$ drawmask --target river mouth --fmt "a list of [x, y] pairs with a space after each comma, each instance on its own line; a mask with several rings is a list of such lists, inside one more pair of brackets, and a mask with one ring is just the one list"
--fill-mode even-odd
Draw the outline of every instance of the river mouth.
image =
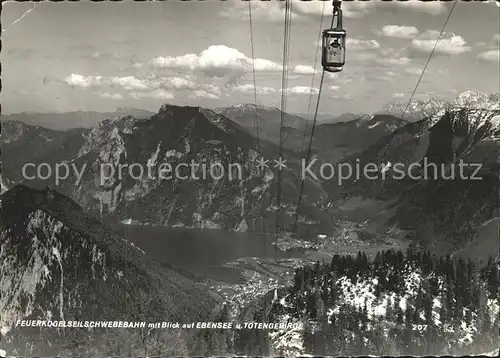
[[180, 269], [199, 277], [225, 282], [229, 284], [240, 284], [246, 281], [238, 268], [223, 266], [226, 264], [241, 258], [250, 257], [273, 259], [297, 258], [301, 256], [299, 252], [284, 252], [278, 249], [273, 245], [276, 237], [274, 233], [253, 233], [235, 232], [213, 229], [184, 228], [157, 227], [121, 224], [114, 227], [117, 232], [143, 250], [154, 260], [164, 265]]

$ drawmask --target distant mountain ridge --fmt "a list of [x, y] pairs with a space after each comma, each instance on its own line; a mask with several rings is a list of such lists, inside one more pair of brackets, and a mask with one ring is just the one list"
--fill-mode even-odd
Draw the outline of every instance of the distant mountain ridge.
[[[389, 115], [373, 115], [347, 113], [330, 120], [325, 116], [324, 121], [317, 121], [313, 140], [312, 149], [318, 156], [330, 161], [336, 161], [341, 159], [346, 155], [365, 149], [379, 139], [395, 130], [400, 122], [397, 117]], [[224, 108], [219, 108], [215, 110], [239, 124], [261, 140], [268, 141], [276, 145], [280, 144], [280, 128], [282, 113], [279, 108], [260, 105], [245, 104]], [[283, 117], [282, 140], [283, 147], [299, 152], [305, 156], [309, 144], [313, 121], [312, 114], [308, 121], [301, 117], [285, 113]], [[258, 129], [256, 124], [258, 120]]]
[[304, 118], [281, 111], [279, 108], [261, 105], [248, 104], [236, 105], [236, 106], [216, 108], [214, 111], [221, 114], [244, 127], [250, 133], [260, 139], [276, 144], [280, 144], [280, 136], [281, 124], [283, 124], [283, 130], [288, 134], [282, 138], [282, 144], [284, 147], [296, 150], [299, 149], [297, 139], [301, 138], [306, 127], [306, 121]]
[[450, 101], [437, 97], [429, 98], [426, 100], [412, 100], [410, 103], [406, 102], [392, 102], [386, 105], [383, 110], [377, 113], [385, 113], [395, 115], [401, 117], [404, 113], [404, 119], [412, 121], [420, 120], [433, 115], [445, 108], [470, 108], [495, 110], [499, 108], [500, 93], [487, 94], [471, 91], [466, 91], [457, 95], [455, 99]]
[[[218, 113], [204, 108], [164, 105], [156, 115], [142, 119], [128, 116], [110, 120], [103, 120], [95, 128], [68, 132], [46, 131], [52, 136], [56, 137], [64, 133], [60, 142], [40, 139], [40, 144], [30, 149], [33, 145], [20, 139], [3, 143], [2, 147], [11, 154], [4, 161], [3, 178], [8, 186], [21, 181], [21, 165], [26, 161], [55, 163], [64, 162], [79, 168], [86, 166], [85, 174], [79, 186], [75, 187], [75, 175], [55, 188], [78, 202], [86, 212], [98, 217], [126, 220], [131, 219], [147, 224], [177, 226], [221, 228], [231, 230], [262, 230], [262, 215], [268, 217], [269, 225], [275, 225], [277, 179], [272, 160], [278, 157], [278, 147], [271, 143], [262, 141], [257, 152], [257, 139], [243, 127]], [[103, 166], [112, 166], [138, 164], [144, 167], [149, 163], [156, 163], [158, 169], [161, 164], [167, 162], [174, 167], [180, 163], [190, 163], [192, 159], [195, 163], [223, 163], [227, 171], [229, 163], [238, 163], [243, 171], [242, 179], [231, 179], [226, 176], [217, 180], [181, 179], [161, 180], [155, 172], [155, 178], [144, 175], [137, 180], [128, 175], [125, 168], [123, 179], [118, 177], [118, 171], [101, 186], [99, 168]], [[282, 154], [288, 159], [283, 177], [283, 201], [291, 221], [297, 196], [298, 175], [300, 166], [297, 154], [285, 149]], [[303, 213], [309, 217], [305, 222], [313, 222], [323, 215], [317, 212], [307, 198], [303, 204], [311, 209]], [[308, 190], [306, 195], [314, 202], [323, 194], [320, 187], [306, 183]], [[262, 176], [258, 172], [256, 162], [261, 155], [268, 161], [270, 166]], [[41, 188], [51, 184], [46, 181], [38, 180], [25, 183]], [[18, 148], [28, 148], [30, 155], [25, 159]], [[31, 133], [29, 125], [25, 125], [25, 133]]]
[[[262, 221], [275, 228], [277, 181], [276, 172], [270, 169], [262, 176], [255, 171], [256, 160], [261, 156], [270, 161], [276, 159], [279, 151], [276, 142], [259, 139], [247, 126], [253, 125], [255, 110], [267, 115], [272, 113], [271, 122], [280, 123], [281, 111], [274, 107], [246, 105], [235, 106], [225, 110], [236, 116], [242, 113], [241, 124], [226, 117], [221, 109], [214, 111], [202, 108], [164, 105], [157, 114], [144, 118], [126, 116], [103, 120], [93, 129], [76, 129], [65, 132], [33, 127], [17, 122], [5, 122], [0, 142], [3, 150], [2, 187], [12, 187], [21, 181], [20, 164], [27, 161], [56, 163], [65, 161], [78, 167], [89, 165], [78, 188], [71, 184], [72, 177], [57, 189], [78, 202], [86, 212], [98, 217], [123, 220], [135, 220], [145, 224], [158, 225], [218, 228], [241, 231], [263, 230]], [[408, 164], [421, 161], [424, 156], [448, 165], [461, 158], [482, 163], [487, 167], [486, 176], [494, 172], [498, 147], [498, 95], [482, 95], [471, 91], [458, 96], [454, 106], [446, 105], [431, 116], [419, 121], [407, 123], [396, 116], [381, 114], [361, 117], [347, 122], [322, 124], [317, 127], [312, 147], [312, 157], [321, 162], [348, 162], [360, 157], [361, 163], [374, 162], [382, 167], [398, 162]], [[327, 230], [332, 227], [332, 220], [319, 203], [326, 197], [332, 203], [340, 194], [344, 197], [360, 196], [393, 201], [405, 194], [407, 205], [429, 197], [438, 198], [431, 189], [435, 183], [420, 182], [411, 196], [409, 190], [414, 181], [371, 181], [361, 180], [356, 183], [344, 183], [341, 188], [307, 179], [305, 183], [303, 216], [300, 221], [317, 230]], [[100, 186], [98, 179], [100, 165], [121, 165], [159, 163], [166, 160], [173, 164], [193, 160], [198, 161], [230, 163], [236, 161], [244, 166], [244, 180], [201, 181], [197, 180], [160, 180], [143, 177], [139, 180], [113, 177]], [[293, 220], [297, 201], [300, 169], [299, 159], [304, 156], [310, 138], [294, 128], [286, 126], [283, 137], [296, 145], [295, 149], [285, 147], [283, 154], [288, 161], [283, 177], [282, 187], [285, 218], [289, 225]], [[429, 203], [421, 204], [422, 217], [437, 214], [428, 208]], [[411, 224], [411, 215], [401, 214], [398, 220], [407, 220]], [[26, 182], [43, 188], [48, 182]], [[450, 191], [450, 198], [459, 198], [454, 194], [458, 187]], [[286, 117], [301, 123], [302, 118]], [[260, 141], [260, 153], [256, 148]], [[407, 211], [401, 206], [400, 213]]]
[[[473, 91], [466, 91], [457, 95], [455, 99], [451, 101], [438, 97], [431, 97], [425, 100], [413, 100], [409, 103], [404, 101], [393, 101], [386, 104], [383, 109], [370, 113], [351, 113], [351, 112], [336, 114], [318, 113], [317, 125], [325, 123], [347, 122], [373, 116], [377, 114], [387, 114], [400, 117], [408, 106], [404, 119], [411, 121], [419, 120], [435, 113], [440, 109], [451, 106], [482, 108], [496, 101], [498, 104], [500, 93], [487, 94]], [[65, 130], [72, 128], [87, 128], [95, 126], [99, 121], [131, 115], [138, 118], [145, 118], [152, 116], [155, 112], [148, 110], [124, 107], [112, 112], [85, 111], [81, 110], [61, 113], [48, 113], [24, 112], [0, 116], [0, 121], [21, 121], [30, 125], [46, 127], [50, 129]], [[263, 129], [269, 126], [275, 126], [281, 118], [281, 109], [271, 106], [245, 103], [238, 105], [214, 108], [215, 112], [223, 114], [248, 129], [253, 135], [255, 130], [254, 118], [255, 112]], [[304, 129], [306, 118], [311, 122], [315, 113], [290, 113], [284, 113], [284, 126], [296, 128], [300, 130]], [[272, 130], [276, 133], [276, 127]]]
[[315, 135], [313, 141], [314, 147], [318, 155], [320, 161], [322, 159], [328, 162], [337, 162], [348, 156], [362, 151], [386, 136], [389, 135], [400, 126], [406, 123], [406, 121], [402, 121], [397, 117], [385, 114], [378, 114], [371, 116], [365, 115], [349, 121], [326, 123], [318, 125], [315, 131]]
[[78, 111], [59, 113], [44, 113], [30, 112], [18, 113], [6, 115], [2, 115], [0, 119], [2, 126], [5, 121], [20, 121], [30, 125], [44, 127], [48, 129], [61, 130], [67, 130], [77, 128], [90, 128], [96, 126], [101, 120], [112, 119], [129, 115], [140, 118], [146, 118], [154, 114], [153, 112], [141, 109], [131, 108], [119, 108], [114, 112]]
[[23, 180], [22, 173], [22, 166], [27, 163], [63, 161], [84, 143], [84, 139], [83, 135], [88, 129], [77, 128], [64, 131], [51, 129], [38, 126], [33, 126], [21, 121], [6, 121], [1, 123], [2, 134], [0, 139], [2, 170], [1, 174], [2, 192], [7, 188], [12, 187]]
[[[331, 183], [325, 183], [325, 189], [334, 199], [339, 195], [346, 197], [359, 197], [394, 202], [378, 220], [389, 219], [388, 223], [410, 231], [410, 237], [415, 240], [421, 240], [437, 250], [452, 251], [477, 239], [480, 226], [498, 216], [498, 198], [500, 194], [499, 168], [500, 148], [500, 111], [494, 96], [490, 96], [491, 101], [485, 102], [480, 106], [459, 107], [463, 102], [441, 109], [433, 115], [419, 121], [406, 124], [390, 135], [380, 140], [361, 153], [345, 158], [342, 162], [354, 165], [377, 165], [379, 170], [377, 179], [371, 180], [363, 176], [358, 180], [345, 181], [341, 188]], [[410, 174], [414, 177], [423, 174], [424, 160], [437, 166], [439, 171], [436, 176], [431, 171], [425, 179], [411, 179], [409, 174], [399, 179], [393, 178], [391, 174], [395, 165], [408, 171], [413, 164], [419, 164], [420, 168], [414, 167]], [[457, 168], [454, 180], [444, 178], [442, 172], [449, 176], [451, 172], [460, 162], [473, 165], [480, 164], [480, 170], [475, 174], [481, 177], [482, 181], [460, 178]], [[472, 176], [476, 167], [466, 167], [465, 175]], [[484, 240], [495, 240], [498, 244], [498, 236], [493, 235]], [[384, 179], [381, 171], [385, 172]]]

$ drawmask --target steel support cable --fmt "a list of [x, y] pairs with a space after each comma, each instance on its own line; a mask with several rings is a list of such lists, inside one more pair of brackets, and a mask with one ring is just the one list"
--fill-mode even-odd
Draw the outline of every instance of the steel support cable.
[[254, 122], [256, 127], [257, 145], [258, 152], [260, 153], [260, 145], [259, 130], [259, 126], [257, 112], [257, 101], [256, 80], [255, 61], [254, 48], [253, 27], [252, 16], [252, 12], [251, 1], [248, 1], [249, 15], [250, 36], [251, 46], [252, 65], [254, 96]]
[[[456, 6], [459, 0], [455, 0], [453, 5], [441, 30], [437, 40], [425, 65], [409, 100], [401, 117], [398, 127], [400, 126], [415, 94], [426, 70], [441, 38], [447, 25]], [[313, 121], [313, 125], [310, 136], [310, 140], [307, 153], [306, 160], [306, 164], [309, 160], [313, 138], [320, 98], [324, 75], [324, 69], [323, 72], [319, 89], [315, 116]], [[301, 186], [299, 192], [299, 201], [297, 207], [294, 224], [294, 232], [296, 231], [299, 211], [299, 208], [301, 204], [304, 184], [304, 177], [301, 181]], [[334, 18], [332, 18], [332, 23], [331, 27], [333, 26]]]
[[[251, 1], [248, 1], [249, 18], [250, 34], [251, 47], [252, 65], [253, 82], [254, 102], [254, 121], [256, 130], [257, 146], [257, 154], [260, 155], [260, 140], [259, 125], [257, 111], [257, 97], [256, 82], [255, 59], [254, 42], [253, 33], [252, 10]], [[267, 237], [265, 231], [264, 205], [261, 205], [260, 212], [261, 225], [260, 229], [264, 234], [264, 251], [267, 258]], [[260, 177], [262, 181], [263, 175], [263, 170], [260, 170]]]
[[324, 1], [323, 6], [322, 13], [320, 21], [318, 39], [318, 43], [315, 57], [314, 66], [314, 71], [312, 77], [307, 111], [305, 128], [304, 130], [302, 142], [300, 149], [300, 153], [304, 152], [306, 142], [307, 132], [307, 125], [309, 120], [312, 103], [312, 96], [316, 74], [316, 68], [318, 60], [318, 56], [320, 52], [320, 48], [322, 47], [321, 41], [322, 35], [323, 24], [326, 1]]
[[458, 0], [455, 0], [453, 5], [447, 17], [438, 37], [436, 41], [424, 67], [423, 68], [415, 87], [409, 100], [401, 117], [398, 126], [398, 130], [401, 125], [414, 97], [419, 85], [428, 66], [433, 56], [439, 42], [440, 41], [446, 27], [457, 4], [458, 4]]
[[[291, 30], [291, 0], [285, 0], [285, 27], [283, 45], [283, 63], [281, 97], [281, 107], [280, 130], [279, 151], [278, 156], [279, 160], [282, 160], [283, 150], [282, 152], [283, 142], [283, 137], [284, 115], [286, 107], [287, 81], [288, 72], [287, 67], [288, 67], [289, 43], [289, 33]], [[282, 181], [281, 168], [278, 168], [278, 176], [277, 205], [276, 224], [275, 247], [275, 259], [277, 256], [277, 252], [278, 248], [277, 244], [278, 236], [281, 232], [281, 221], [282, 217], [281, 198], [281, 189]]]
[[[319, 88], [318, 95], [315, 112], [312, 126], [310, 136], [305, 162], [308, 163], [310, 159], [312, 146], [312, 142], [315, 130], [317, 118], [322, 89], [324, 78], [325, 72], [323, 69]], [[297, 206], [296, 209], [295, 217], [294, 221], [293, 232], [296, 232], [299, 213], [299, 209], [302, 202], [302, 194], [303, 194], [305, 178], [302, 175], [301, 179]]]
[[[319, 54], [322, 47], [322, 33], [326, 1], [324, 1], [322, 11], [318, 33], [318, 42], [317, 47], [314, 64], [314, 71], [312, 77], [307, 111], [306, 120], [302, 141], [300, 148], [300, 154], [302, 155], [305, 149], [306, 140], [309, 120], [311, 112], [312, 101], [314, 84], [316, 77], [316, 70]], [[297, 199], [298, 203], [296, 209], [296, 214], [297, 216], [297, 211], [300, 204], [300, 198]], [[300, 185], [301, 180], [301, 176], [298, 176], [298, 184]], [[295, 232], [296, 228], [296, 223], [294, 223], [293, 232]]]
[[[318, 112], [319, 110], [319, 106], [323, 84], [324, 80], [325, 70], [323, 69], [320, 82], [315, 110], [310, 136], [306, 157], [306, 163], [308, 163], [310, 159], [312, 148], [312, 143], [314, 135], [317, 119]], [[302, 175], [300, 182], [300, 186], [297, 207], [296, 205], [296, 210], [293, 228], [293, 232], [297, 232], [297, 226], [299, 214], [299, 209], [302, 202], [302, 198], [304, 187], [305, 179]], [[333, 27], [335, 16], [332, 16], [332, 20], [331, 23], [330, 28]]]

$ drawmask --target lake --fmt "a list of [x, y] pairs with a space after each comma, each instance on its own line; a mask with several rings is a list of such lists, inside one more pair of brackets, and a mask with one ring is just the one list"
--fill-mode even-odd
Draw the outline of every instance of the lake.
[[233, 268], [221, 267], [226, 263], [242, 257], [252, 257], [287, 258], [293, 257], [292, 253], [278, 252], [272, 244], [275, 239], [274, 233], [250, 233], [234, 232], [212, 229], [177, 228], [142, 226], [120, 224], [114, 228], [123, 236], [145, 251], [155, 261], [188, 271], [197, 275], [231, 283], [241, 283], [242, 279], [239, 271]]

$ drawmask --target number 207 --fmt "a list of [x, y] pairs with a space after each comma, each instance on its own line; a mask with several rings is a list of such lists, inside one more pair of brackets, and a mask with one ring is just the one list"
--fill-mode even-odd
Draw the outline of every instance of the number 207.
[[427, 325], [425, 324], [413, 324], [412, 327], [413, 330], [423, 331], [427, 329]]

